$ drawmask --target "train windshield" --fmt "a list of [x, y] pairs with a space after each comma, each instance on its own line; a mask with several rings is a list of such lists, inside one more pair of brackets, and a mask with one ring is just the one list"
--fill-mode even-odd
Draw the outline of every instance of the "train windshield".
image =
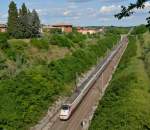
[[64, 110], [68, 110], [69, 108], [69, 106], [67, 105], [62, 105], [62, 109]]

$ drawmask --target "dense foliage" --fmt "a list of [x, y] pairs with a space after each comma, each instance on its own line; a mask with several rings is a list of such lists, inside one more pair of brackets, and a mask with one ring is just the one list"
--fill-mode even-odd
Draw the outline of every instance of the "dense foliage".
[[40, 27], [40, 22], [39, 17], [36, 11], [34, 9], [31, 13], [29, 9], [27, 9], [26, 5], [23, 3], [22, 7], [19, 10], [19, 14], [18, 11], [16, 5], [12, 0], [9, 7], [8, 25], [8, 32], [11, 37], [19, 38], [23, 38], [38, 37], [40, 33], [39, 31]]
[[128, 27], [116, 27], [110, 26], [112, 27], [107, 27], [106, 30], [107, 33], [114, 34], [127, 34], [128, 33], [130, 28]]
[[139, 35], [137, 34], [142, 34], [146, 32], [147, 30], [147, 29], [145, 25], [142, 25], [134, 27], [133, 32], [132, 30], [132, 34], [137, 35], [135, 34]]
[[113, 79], [108, 87], [105, 94], [96, 111], [90, 127], [90, 130], [146, 130], [150, 129], [150, 113], [149, 109], [150, 105], [149, 103], [150, 101], [149, 84], [149, 80], [145, 71], [143, 63], [140, 58], [139, 56], [137, 59], [137, 55], [140, 56], [141, 54], [139, 44], [137, 48], [136, 40], [136, 36], [132, 36], [131, 38], [130, 36], [130, 42], [126, 51], [113, 78]]
[[70, 48], [76, 46], [74, 45], [78, 45], [82, 44], [82, 42], [86, 40], [87, 36], [85, 35], [83, 35], [77, 32], [73, 32], [71, 33], [65, 33], [57, 34], [59, 33], [55, 34], [56, 33], [52, 34], [51, 33], [50, 39], [49, 39], [51, 44], [56, 45], [63, 47], [67, 47]]
[[[0, 51], [0, 56], [2, 60], [0, 60], [0, 69], [3, 70], [0, 74], [1, 79], [0, 82], [0, 129], [15, 130], [20, 130], [27, 129], [38, 121], [40, 116], [47, 110], [48, 106], [52, 104], [56, 99], [57, 97], [65, 94], [73, 88], [73, 86], [68, 84], [75, 82], [75, 74], [77, 71], [79, 75], [80, 74], [86, 71], [93, 65], [96, 63], [98, 57], [104, 56], [108, 48], [111, 49], [115, 43], [116, 44], [119, 37], [116, 35], [106, 35], [104, 39], [99, 39], [98, 42], [92, 45], [85, 46], [84, 48], [78, 48], [77, 50], [73, 51], [72, 55], [69, 55], [62, 59], [54, 60], [56, 61], [48, 62], [47, 60], [43, 60], [37, 63], [30, 65], [28, 64], [34, 59], [29, 59], [32, 57], [34, 50], [37, 54], [37, 51], [40, 51], [34, 48], [42, 49], [41, 52], [45, 53], [47, 44], [43, 41], [36, 39], [32, 39], [31, 42], [25, 41], [19, 44], [19, 39], [17, 43], [16, 41], [8, 45], [10, 46]], [[43, 49], [41, 45], [40, 41], [45, 44]], [[27, 50], [32, 52], [32, 55], [28, 55]], [[73, 39], [71, 35], [68, 39]], [[35, 48], [31, 47], [34, 46]]]
[[7, 38], [8, 40], [8, 34], [6, 33], [0, 33], [0, 48], [3, 49], [8, 47]]
[[[141, 57], [143, 60], [145, 64], [145, 67], [150, 78], [150, 42], [149, 33], [145, 33], [145, 35], [139, 35], [139, 38], [138, 36], [142, 50], [142, 57]], [[146, 35], [147, 36], [147, 40], [143, 37]]]
[[9, 35], [14, 36], [15, 36], [15, 35], [14, 31], [15, 32], [17, 28], [16, 24], [17, 26], [18, 13], [17, 9], [16, 4], [12, 1], [9, 6], [8, 17], [9, 15], [8, 20], [8, 25], [7, 23], [8, 27], [7, 30], [9, 34]]
[[48, 40], [47, 40], [43, 38], [39, 39], [33, 38], [35, 39], [31, 39], [31, 44], [36, 47], [40, 49], [48, 49], [49, 48], [49, 44]]

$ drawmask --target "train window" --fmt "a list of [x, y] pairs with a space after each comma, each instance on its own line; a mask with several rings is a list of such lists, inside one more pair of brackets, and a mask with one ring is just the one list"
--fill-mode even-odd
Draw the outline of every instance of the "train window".
[[64, 110], [68, 110], [69, 108], [69, 106], [67, 105], [63, 105], [62, 108]]

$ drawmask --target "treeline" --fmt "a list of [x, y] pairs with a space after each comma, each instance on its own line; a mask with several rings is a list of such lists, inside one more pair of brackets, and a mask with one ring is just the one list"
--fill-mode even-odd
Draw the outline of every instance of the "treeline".
[[130, 28], [131, 27], [121, 27], [109, 26], [111, 27], [106, 27], [106, 33], [115, 34], [117, 35], [122, 34], [127, 34], [129, 32]]
[[30, 10], [26, 7], [27, 6], [23, 3], [21, 8], [18, 10], [16, 5], [14, 1], [11, 1], [10, 6], [9, 4], [8, 19], [8, 33], [11, 37], [18, 38], [25, 38], [38, 37], [40, 34], [39, 30], [40, 28], [40, 20], [37, 12], [35, 11], [37, 10], [33, 10], [31, 13]]
[[145, 25], [140, 25], [135, 27], [134, 26], [133, 32], [132, 30], [131, 34], [136, 35], [142, 34], [148, 31], [148, 27], [147, 29]]

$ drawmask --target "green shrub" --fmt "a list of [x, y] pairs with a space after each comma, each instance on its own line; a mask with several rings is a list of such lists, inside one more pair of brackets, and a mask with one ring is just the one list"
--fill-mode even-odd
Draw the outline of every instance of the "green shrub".
[[59, 29], [56, 28], [54, 28], [50, 30], [50, 33], [53, 34], [62, 34], [62, 30], [58, 28]]
[[138, 34], [142, 34], [146, 32], [147, 30], [148, 32], [148, 30], [145, 25], [142, 25], [134, 27], [134, 29], [131, 34], [135, 34], [134, 35]]
[[25, 42], [21, 40], [11, 40], [13, 41], [9, 41], [8, 46], [9, 47], [3, 50], [4, 51], [6, 56], [11, 60], [16, 61], [18, 60], [19, 57], [21, 61], [19, 62], [23, 63], [27, 62], [27, 57], [25, 52], [27, 48], [28, 50], [28, 43]]
[[34, 38], [36, 39], [31, 39], [31, 44], [36, 47], [40, 49], [48, 49], [49, 47], [49, 42], [45, 39], [40, 39]]
[[86, 36], [80, 33], [76, 32], [74, 32], [66, 34], [66, 37], [70, 39], [73, 43], [78, 43], [84, 41], [86, 38]]
[[73, 46], [73, 42], [69, 39], [63, 34], [54, 34], [56, 35], [52, 35], [50, 39], [50, 43], [54, 45], [58, 45], [59, 46], [71, 48]]
[[0, 33], [0, 39], [8, 39], [9, 37], [8, 33]]
[[80, 47], [82, 41], [83, 44], [84, 39], [85, 41], [87, 37], [86, 36], [79, 33], [75, 31], [75, 32], [70, 33], [66, 33], [58, 34], [59, 33], [55, 34], [52, 34], [50, 38], [50, 43], [54, 45], [57, 45], [63, 47], [68, 47], [69, 48], [74, 47], [75, 44], [79, 44]]
[[0, 33], [0, 47], [1, 49], [5, 49], [9, 47], [7, 40], [8, 38], [8, 34], [6, 33]]
[[130, 28], [126, 27], [107, 27], [106, 29], [106, 33], [109, 34], [118, 34], [116, 35], [121, 34], [127, 34], [128, 33]]
[[145, 67], [150, 78], [150, 42], [148, 41], [146, 42], [143, 36], [144, 35], [139, 35], [138, 38], [143, 51], [142, 50], [142, 55], [141, 59], [144, 61]]

